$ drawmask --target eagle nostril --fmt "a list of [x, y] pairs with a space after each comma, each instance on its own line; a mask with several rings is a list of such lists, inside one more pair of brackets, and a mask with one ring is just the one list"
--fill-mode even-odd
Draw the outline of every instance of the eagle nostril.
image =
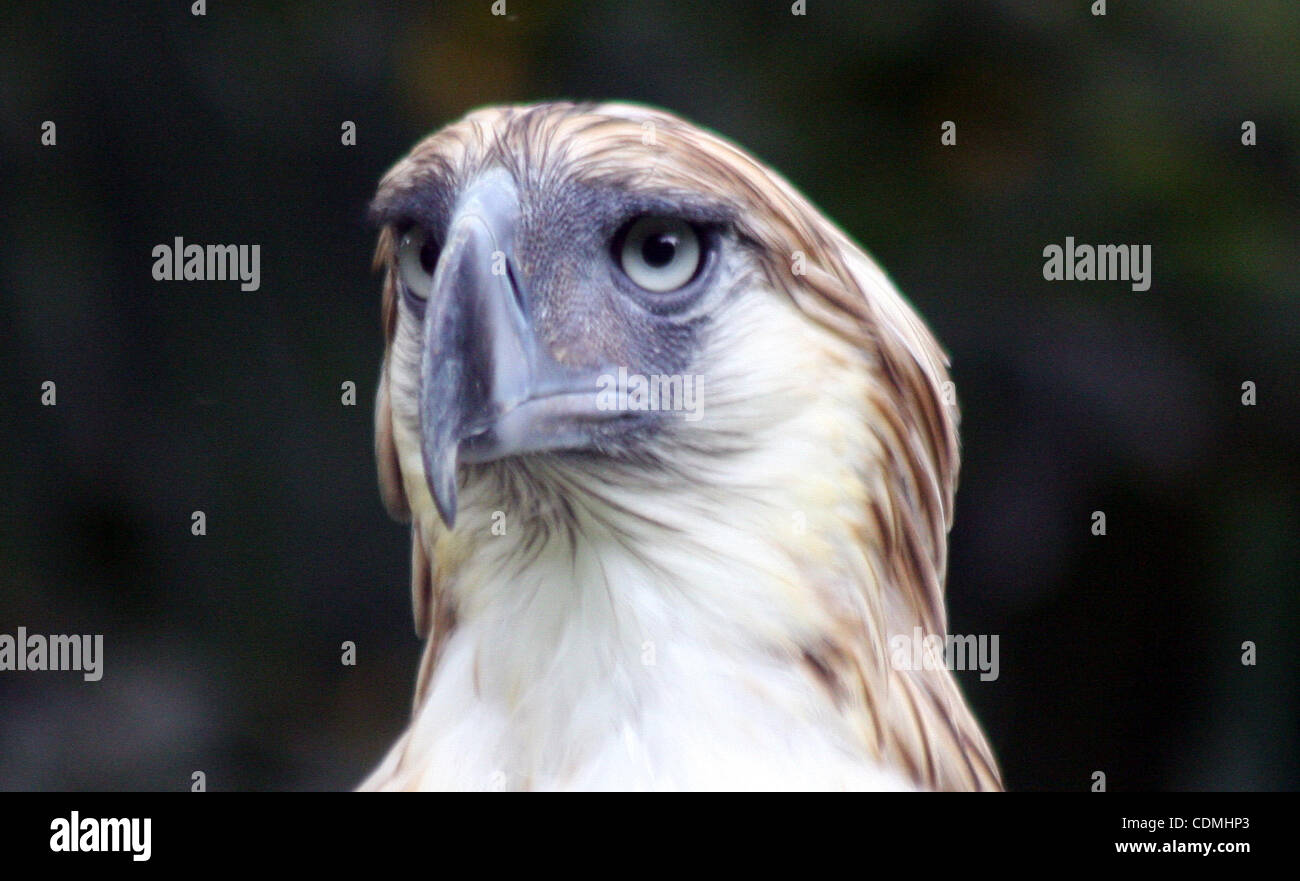
[[525, 305], [521, 286], [517, 277], [513, 260], [508, 259], [506, 262], [506, 272], [513, 299], [521, 318], [526, 318], [527, 312]]

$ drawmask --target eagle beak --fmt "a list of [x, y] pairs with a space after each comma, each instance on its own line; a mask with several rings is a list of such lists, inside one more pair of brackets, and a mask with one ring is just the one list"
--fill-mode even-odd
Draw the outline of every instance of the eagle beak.
[[516, 185], [505, 170], [492, 170], [468, 188], [457, 205], [434, 276], [426, 308], [419, 403], [423, 462], [429, 489], [444, 523], [452, 529], [457, 514], [457, 468], [460, 463], [481, 463], [525, 453], [583, 446], [589, 439], [583, 425], [612, 415], [597, 408], [598, 371], [572, 369], [557, 363], [537, 340], [515, 258], [515, 236], [520, 211]]

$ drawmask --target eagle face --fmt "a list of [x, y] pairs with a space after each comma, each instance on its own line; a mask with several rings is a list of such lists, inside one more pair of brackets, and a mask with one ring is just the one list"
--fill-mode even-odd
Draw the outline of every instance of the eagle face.
[[623, 375], [683, 377], [701, 364], [709, 321], [717, 315], [718, 300], [739, 292], [744, 263], [727, 226], [732, 208], [720, 201], [641, 191], [619, 181], [586, 181], [575, 173], [534, 181], [528, 172], [487, 158], [456, 176], [434, 181], [417, 192], [384, 190], [376, 204], [379, 216], [393, 228], [397, 243], [395, 280], [400, 332], [418, 345], [418, 392], [413, 402], [422, 436], [422, 461], [431, 493], [447, 526], [454, 525], [457, 505], [456, 468], [542, 452], [573, 453], [624, 459], [655, 455], [652, 439], [664, 431], [664, 410], [602, 408], [602, 379]]
[[[412, 585], [417, 631], [428, 639], [411, 726], [366, 788], [996, 788], [993, 759], [948, 670], [893, 670], [885, 653], [891, 633], [944, 632], [942, 585], [957, 461], [955, 404], [945, 403], [945, 358], [928, 331], [870, 259], [781, 178], [734, 145], [666, 113], [632, 105], [543, 104], [480, 110], [424, 140], [383, 178], [372, 208], [381, 233], [375, 264], [383, 270], [387, 349], [377, 402], [376, 441], [384, 499], [395, 516], [412, 521]], [[625, 394], [628, 376], [641, 379], [641, 394]]]

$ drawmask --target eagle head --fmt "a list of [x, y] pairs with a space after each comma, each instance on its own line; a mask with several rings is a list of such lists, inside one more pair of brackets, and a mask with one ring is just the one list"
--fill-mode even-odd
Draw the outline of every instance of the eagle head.
[[387, 346], [377, 399], [376, 444], [384, 502], [412, 528], [412, 586], [417, 631], [427, 639], [411, 726], [367, 784], [371, 788], [997, 788], [993, 758], [948, 669], [900, 669], [888, 656], [891, 635], [944, 632], [943, 580], [958, 461], [957, 410], [940, 345], [874, 262], [779, 175], [725, 139], [658, 110], [628, 104], [549, 104], [481, 109], [425, 139], [383, 177], [374, 203]]

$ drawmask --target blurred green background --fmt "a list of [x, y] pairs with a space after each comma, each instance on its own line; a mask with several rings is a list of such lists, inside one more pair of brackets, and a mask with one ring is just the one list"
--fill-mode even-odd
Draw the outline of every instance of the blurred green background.
[[[201, 769], [211, 789], [346, 788], [360, 781], [405, 722], [418, 654], [409, 608], [407, 531], [382, 513], [373, 473], [371, 407], [382, 346], [366, 204], [380, 175], [419, 137], [481, 104], [558, 98], [629, 99], [661, 105], [731, 137], [780, 170], [878, 257], [951, 351], [963, 415], [964, 462], [949, 579], [953, 632], [1000, 634], [1001, 678], [962, 680], [1000, 758], [1011, 789], [1087, 789], [1100, 769], [1113, 789], [1294, 789], [1300, 787], [1300, 550], [1300, 369], [1300, 63], [1300, 3], [1111, 2], [1104, 18], [1078, 2], [807, 2], [807, 16], [791, 16], [789, 2], [628, 3], [507, 1], [507, 17], [493, 17], [490, 0], [449, 4], [212, 3], [196, 18], [187, 2], [8, 4], [0, 28], [0, 402], [0, 632], [104, 633], [105, 677], [92, 685], [73, 673], [0, 673], [0, 789], [183, 789]], [[261, 244], [262, 289], [247, 294], [231, 283], [154, 283], [151, 248], [173, 240]], [[1044, 282], [1042, 248], [1064, 241], [1151, 244], [1154, 284]], [[58, 406], [40, 406], [42, 381], [57, 382]], [[190, 513], [207, 512], [208, 536], [190, 535]], [[342, 641], [357, 642], [358, 666], [339, 664]], [[957, 146], [939, 145], [942, 121], [957, 122]], [[341, 382], [358, 385], [358, 406], [340, 406]], [[40, 146], [42, 121], [57, 123], [57, 147]], [[1092, 511], [1107, 512], [1108, 536], [1090, 534]], [[1258, 665], [1239, 662], [1244, 640], [1258, 643]], [[342, 121], [357, 123], [356, 147], [340, 144]], [[1258, 145], [1242, 146], [1242, 121], [1257, 123]], [[1242, 406], [1242, 382], [1257, 383], [1258, 405]]]

